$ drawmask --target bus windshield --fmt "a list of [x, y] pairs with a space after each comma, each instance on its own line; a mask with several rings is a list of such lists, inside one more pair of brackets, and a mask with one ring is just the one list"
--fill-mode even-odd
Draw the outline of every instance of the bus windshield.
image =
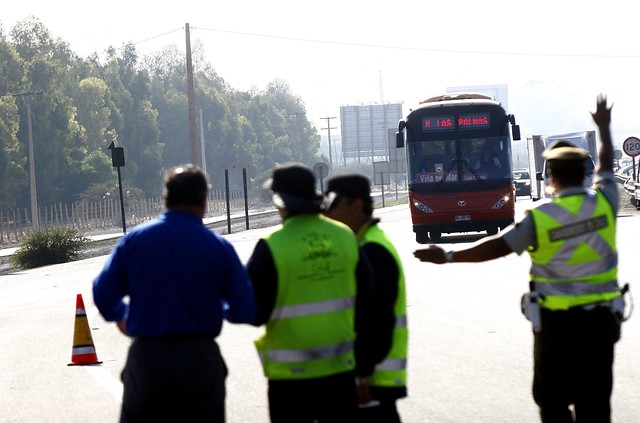
[[509, 142], [508, 136], [499, 137], [448, 139], [443, 139], [414, 142], [408, 145], [408, 159], [410, 180], [410, 184], [429, 184], [442, 186], [453, 185], [486, 185], [490, 183], [510, 181], [511, 175], [511, 166]]

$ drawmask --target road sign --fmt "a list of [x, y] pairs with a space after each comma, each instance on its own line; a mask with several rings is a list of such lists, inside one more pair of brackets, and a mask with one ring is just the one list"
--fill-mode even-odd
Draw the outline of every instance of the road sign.
[[374, 185], [388, 185], [390, 182], [389, 167], [389, 163], [390, 162], [386, 161], [373, 162], [374, 178]]
[[628, 155], [632, 157], [634, 157], [640, 155], [640, 139], [639, 139], [635, 137], [629, 137], [624, 141], [623, 146], [623, 151]]
[[317, 162], [313, 167], [313, 173], [319, 178], [325, 178], [328, 174], [329, 169], [328, 168], [327, 164], [326, 164], [322, 162]]

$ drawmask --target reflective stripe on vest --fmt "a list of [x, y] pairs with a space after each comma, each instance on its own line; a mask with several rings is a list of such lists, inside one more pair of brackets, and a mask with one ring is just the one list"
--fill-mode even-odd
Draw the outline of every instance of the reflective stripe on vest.
[[298, 362], [317, 359], [335, 358], [348, 353], [354, 346], [354, 342], [351, 341], [340, 344], [301, 350], [272, 349], [267, 352], [269, 359], [274, 362], [281, 362], [285, 363]]
[[551, 309], [565, 309], [575, 306], [610, 300], [619, 295], [617, 279], [617, 252], [615, 248], [615, 215], [607, 199], [600, 191], [586, 190], [584, 193], [559, 197], [530, 211], [533, 218], [538, 247], [530, 252], [532, 263], [530, 276], [538, 293], [542, 295], [541, 306]]
[[399, 359], [387, 358], [374, 367], [376, 371], [393, 370], [405, 370], [407, 365], [407, 359]]
[[616, 280], [603, 283], [592, 283], [578, 282], [574, 283], [570, 282], [566, 282], [558, 283], [559, 282], [548, 283], [536, 281], [535, 283], [536, 291], [540, 294], [548, 296], [569, 296], [584, 295], [609, 293], [618, 289], [618, 284]]
[[391, 348], [386, 358], [375, 366], [374, 372], [370, 379], [371, 386], [380, 387], [405, 387], [407, 382], [407, 373], [408, 333], [406, 309], [406, 291], [403, 267], [399, 256], [395, 248], [384, 232], [374, 222], [369, 222], [366, 227], [361, 228], [359, 232], [362, 237], [361, 246], [370, 243], [377, 243], [386, 249], [396, 262], [398, 270], [398, 296], [394, 305], [395, 323]]
[[407, 316], [405, 315], [401, 316], [396, 317], [395, 326], [396, 328], [407, 327]]
[[355, 297], [349, 297], [332, 300], [328, 300], [313, 303], [299, 304], [279, 307], [274, 309], [270, 318], [270, 320], [275, 320], [279, 319], [311, 315], [349, 309], [355, 307]]

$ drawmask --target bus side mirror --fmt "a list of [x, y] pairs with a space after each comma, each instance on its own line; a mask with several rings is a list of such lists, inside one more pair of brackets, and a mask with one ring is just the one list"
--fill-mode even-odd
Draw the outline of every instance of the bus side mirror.
[[403, 132], [396, 132], [396, 148], [403, 148], [404, 146], [404, 136]]
[[543, 181], [544, 179], [542, 175], [542, 172], [537, 172], [536, 175], [536, 180], [539, 181]]
[[520, 130], [519, 125], [516, 124], [515, 116], [512, 114], [510, 114], [506, 116], [511, 125], [512, 129], [512, 138], [514, 141], [521, 140]]
[[403, 133], [406, 127], [406, 121], [402, 119], [398, 121], [398, 130], [396, 133], [396, 148], [403, 148], [404, 146], [404, 135]]
[[521, 137], [519, 125], [513, 125], [512, 128], [512, 137], [514, 141], [521, 140]]

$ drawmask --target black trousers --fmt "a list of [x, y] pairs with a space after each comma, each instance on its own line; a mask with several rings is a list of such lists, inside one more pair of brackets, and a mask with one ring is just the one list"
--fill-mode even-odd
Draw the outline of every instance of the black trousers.
[[325, 377], [302, 380], [268, 380], [268, 388], [269, 410], [271, 423], [354, 423], [357, 406], [355, 375], [352, 371]]
[[126, 364], [122, 374], [124, 389], [120, 423], [143, 422], [210, 422], [223, 423], [225, 419], [225, 384], [227, 369], [216, 342], [212, 339], [135, 339], [130, 347]]
[[359, 408], [357, 414], [358, 416], [357, 423], [401, 423], [401, 419], [397, 407], [397, 400], [407, 396], [407, 388], [404, 386], [390, 387], [370, 386], [370, 393], [373, 399], [379, 402], [378, 406]]
[[[591, 310], [576, 307], [566, 311], [541, 310], [542, 331], [534, 334], [534, 369], [533, 396], [539, 408], [542, 423], [589, 422], [606, 423], [610, 422], [610, 400], [613, 384], [614, 345], [620, 339], [620, 324], [609, 308], [597, 307]], [[569, 409], [570, 404], [574, 406], [574, 413]]]
[[397, 409], [396, 400], [392, 399], [379, 400], [380, 404], [378, 406], [363, 408], [359, 408], [357, 414], [357, 423], [402, 423]]

